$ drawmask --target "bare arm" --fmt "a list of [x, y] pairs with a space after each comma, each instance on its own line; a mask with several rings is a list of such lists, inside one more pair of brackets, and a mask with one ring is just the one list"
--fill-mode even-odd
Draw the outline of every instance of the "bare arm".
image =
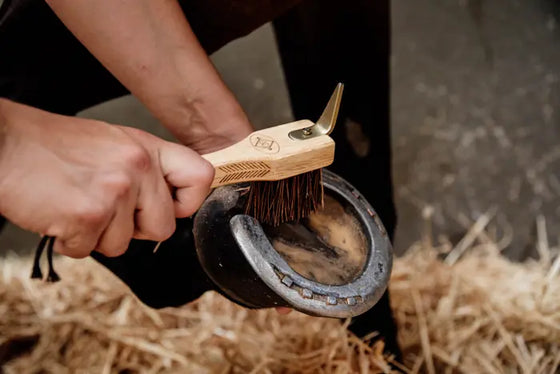
[[176, 0], [46, 0], [49, 5], [70, 30], [111, 73], [124, 85], [182, 142], [200, 152], [208, 152], [229, 144], [246, 136], [252, 129], [243, 111], [222, 80], [196, 38]]

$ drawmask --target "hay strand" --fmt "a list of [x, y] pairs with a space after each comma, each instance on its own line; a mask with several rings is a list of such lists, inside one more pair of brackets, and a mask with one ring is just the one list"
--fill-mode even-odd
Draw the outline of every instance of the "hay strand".
[[392, 305], [399, 328], [399, 341], [403, 350], [403, 362], [394, 362], [392, 357], [383, 354], [383, 343], [374, 331], [363, 341], [347, 332], [347, 324], [331, 319], [311, 317], [295, 312], [283, 316], [272, 310], [246, 310], [213, 293], [208, 293], [195, 302], [183, 307], [154, 310], [142, 305], [113, 275], [92, 260], [56, 259], [59, 271], [65, 275], [58, 284], [45, 284], [28, 279], [29, 259], [12, 257], [0, 263], [0, 366], [7, 373], [51, 372], [56, 373], [115, 373], [125, 371], [135, 373], [388, 373], [397, 368], [406, 373], [506, 373], [539, 374], [560, 372], [560, 259], [557, 248], [546, 240], [546, 221], [541, 217], [537, 223], [539, 258], [521, 263], [510, 262], [501, 255], [501, 248], [485, 230], [494, 216], [492, 210], [474, 222], [463, 239], [453, 248], [447, 239], [437, 243], [424, 237], [403, 256], [395, 260], [391, 283]]

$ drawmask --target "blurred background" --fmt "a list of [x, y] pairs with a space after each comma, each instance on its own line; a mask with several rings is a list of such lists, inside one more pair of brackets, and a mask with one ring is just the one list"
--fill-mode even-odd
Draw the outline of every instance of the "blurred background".
[[[537, 222], [546, 223], [549, 240], [555, 244], [560, 236], [560, 2], [553, 0], [392, 0], [392, 69], [391, 78], [393, 173], [398, 219], [395, 249], [400, 254], [430, 228], [436, 240], [458, 241], [478, 218], [490, 219], [489, 232], [501, 239], [509, 256], [519, 260], [530, 254], [535, 247]], [[271, 26], [266, 25], [246, 37], [229, 44], [212, 56], [213, 61], [257, 128], [293, 120]], [[87, 110], [79, 115], [142, 128], [168, 139], [169, 135], [133, 97], [123, 97]], [[30, 252], [37, 243], [37, 236], [8, 225], [0, 235], [0, 254]]]

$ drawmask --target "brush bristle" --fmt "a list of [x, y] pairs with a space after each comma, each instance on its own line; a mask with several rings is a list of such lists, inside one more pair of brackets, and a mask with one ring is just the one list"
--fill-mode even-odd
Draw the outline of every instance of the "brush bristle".
[[251, 182], [245, 213], [254, 217], [262, 223], [274, 226], [277, 226], [285, 222], [296, 222], [323, 207], [323, 197], [324, 193], [322, 181], [322, 171], [319, 169], [292, 177], [277, 181], [269, 181]]

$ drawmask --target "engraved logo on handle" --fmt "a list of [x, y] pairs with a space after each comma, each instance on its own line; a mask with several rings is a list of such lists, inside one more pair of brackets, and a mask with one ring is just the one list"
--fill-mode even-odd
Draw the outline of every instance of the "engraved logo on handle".
[[278, 153], [280, 149], [279, 143], [269, 136], [264, 135], [258, 134], [254, 134], [250, 137], [250, 141], [253, 147], [257, 150], [264, 153], [271, 154]]

